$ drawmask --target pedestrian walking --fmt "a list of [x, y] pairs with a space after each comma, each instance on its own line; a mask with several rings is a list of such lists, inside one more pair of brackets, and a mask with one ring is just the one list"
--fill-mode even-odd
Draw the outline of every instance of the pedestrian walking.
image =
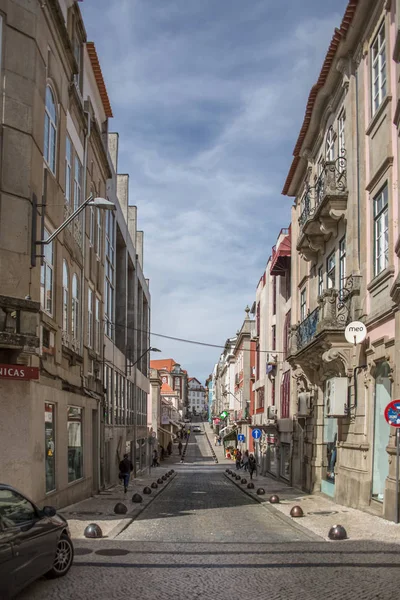
[[182, 453], [182, 448], [183, 446], [181, 441], [179, 441], [178, 446], [178, 450], [180, 456]]
[[248, 463], [250, 478], [251, 479], [253, 478], [253, 474], [256, 469], [256, 462], [255, 458], [253, 454], [250, 454], [249, 458]]
[[221, 437], [218, 437], [218, 445], [221, 446], [222, 441]]
[[249, 462], [249, 454], [248, 450], [246, 450], [243, 455], [242, 462], [244, 471], [246, 471], [248, 470]]
[[124, 489], [124, 493], [126, 493], [128, 488], [130, 476], [130, 474], [133, 470], [133, 465], [128, 456], [128, 454], [125, 454], [123, 459], [119, 464], [119, 477], [122, 481], [123, 479]]
[[215, 435], [215, 444], [214, 444], [216, 447], [219, 439], [217, 435]]
[[153, 452], [153, 458], [152, 465], [153, 467], [157, 467], [160, 466], [158, 460], [158, 452], [156, 448]]
[[241, 462], [242, 458], [241, 451], [239, 450], [237, 450], [236, 457], [236, 470], [239, 470], [241, 467]]
[[160, 446], [160, 452], [161, 460], [164, 460], [165, 456], [165, 450], [163, 446]]
[[172, 454], [172, 441], [170, 440], [167, 446], [167, 450], [169, 456], [170, 455]]

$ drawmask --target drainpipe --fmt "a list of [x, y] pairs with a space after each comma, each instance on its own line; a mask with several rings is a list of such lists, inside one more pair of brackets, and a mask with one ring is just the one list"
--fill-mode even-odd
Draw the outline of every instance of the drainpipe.
[[356, 85], [356, 145], [357, 179], [357, 250], [358, 248], [357, 255], [358, 272], [360, 272], [360, 162], [359, 139], [359, 103], [358, 80], [358, 72], [357, 68], [355, 73]]
[[[84, 287], [85, 280], [84, 276], [85, 266], [85, 254], [86, 241], [85, 237], [86, 225], [86, 208], [82, 213], [82, 255], [83, 265], [81, 273], [81, 303], [80, 326], [81, 338], [80, 345], [81, 355], [83, 355], [84, 337], [84, 308], [85, 304]], [[89, 112], [85, 110], [85, 115], [87, 119], [87, 128], [85, 133], [84, 148], [83, 180], [82, 186], [83, 188], [83, 197], [86, 198], [87, 170], [88, 141], [91, 131], [91, 118]]]

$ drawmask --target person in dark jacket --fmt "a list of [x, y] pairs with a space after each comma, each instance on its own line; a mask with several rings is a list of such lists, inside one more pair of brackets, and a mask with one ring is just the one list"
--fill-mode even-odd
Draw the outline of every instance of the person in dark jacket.
[[126, 493], [128, 488], [129, 481], [131, 472], [133, 471], [133, 465], [128, 456], [128, 454], [125, 454], [123, 459], [120, 463], [119, 465], [120, 479], [122, 479], [124, 484], [124, 493]]
[[179, 441], [178, 446], [178, 450], [180, 456], [182, 453], [182, 448], [183, 446], [181, 441]]
[[256, 460], [253, 454], [250, 454], [248, 462], [249, 473], [250, 475], [250, 479], [252, 479], [254, 471], [256, 470]]
[[171, 455], [172, 453], [172, 442], [171, 439], [168, 443], [167, 448], [168, 455]]

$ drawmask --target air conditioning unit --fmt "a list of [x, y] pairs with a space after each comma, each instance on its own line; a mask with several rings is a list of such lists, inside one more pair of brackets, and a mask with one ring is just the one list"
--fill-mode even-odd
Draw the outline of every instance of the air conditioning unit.
[[299, 417], [304, 417], [309, 416], [311, 407], [310, 394], [309, 392], [301, 392], [298, 396], [298, 404], [297, 413]]
[[268, 419], [275, 419], [277, 415], [277, 407], [275, 406], [268, 406], [267, 409], [267, 415]]
[[324, 397], [325, 413], [327, 417], [341, 417], [346, 416], [347, 412], [348, 379], [345, 377], [334, 377], [326, 380], [325, 385]]

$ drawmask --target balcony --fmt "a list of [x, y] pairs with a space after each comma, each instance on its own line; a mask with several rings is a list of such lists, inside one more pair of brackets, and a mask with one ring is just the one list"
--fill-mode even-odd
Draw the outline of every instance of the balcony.
[[296, 248], [306, 260], [314, 260], [318, 251], [323, 250], [324, 244], [332, 235], [337, 235], [337, 224], [346, 214], [348, 195], [346, 161], [344, 156], [333, 161], [325, 163], [321, 174], [313, 186], [308, 185], [302, 200], [301, 213], [299, 219], [300, 233]]
[[3, 350], [11, 351], [14, 355], [9, 358], [15, 361], [20, 353], [35, 354], [39, 346], [38, 328], [39, 318], [40, 304], [31, 300], [17, 298], [5, 296], [0, 296], [0, 354], [3, 354]]
[[307, 354], [308, 349], [317, 350], [316, 357], [320, 359], [322, 352], [330, 348], [333, 343], [345, 344], [344, 331], [349, 322], [356, 319], [356, 299], [359, 295], [361, 275], [350, 275], [346, 280], [345, 286], [342, 290], [326, 289], [318, 299], [318, 307], [314, 310], [301, 322], [291, 328], [291, 335], [289, 355], [289, 361], [295, 356], [297, 361], [299, 356]]

